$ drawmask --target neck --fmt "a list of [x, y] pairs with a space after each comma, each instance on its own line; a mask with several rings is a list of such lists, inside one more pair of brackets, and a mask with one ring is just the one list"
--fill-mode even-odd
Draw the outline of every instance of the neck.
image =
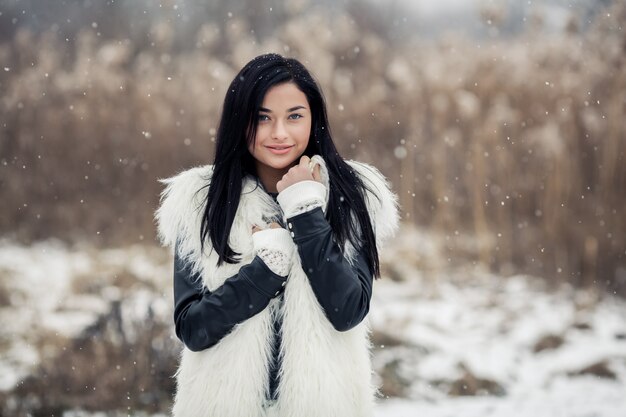
[[273, 193], [277, 193], [277, 189], [276, 185], [288, 171], [289, 167], [281, 170], [266, 167], [260, 168], [262, 167], [257, 166], [257, 174], [266, 191]]

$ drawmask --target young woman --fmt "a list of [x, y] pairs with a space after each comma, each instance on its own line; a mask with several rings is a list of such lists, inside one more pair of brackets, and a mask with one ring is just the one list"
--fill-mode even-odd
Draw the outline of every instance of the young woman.
[[254, 58], [237, 74], [227, 91], [217, 135], [214, 165], [193, 168], [167, 180], [156, 215], [161, 242], [174, 248], [174, 285], [176, 334], [184, 344], [177, 379], [177, 390], [173, 410], [174, 417], [241, 417], [358, 417], [371, 416], [376, 389], [372, 381], [367, 320], [373, 279], [379, 275], [378, 252], [383, 242], [394, 234], [398, 225], [397, 198], [380, 172], [367, 164], [342, 159], [333, 145], [322, 92], [302, 63], [272, 53]]

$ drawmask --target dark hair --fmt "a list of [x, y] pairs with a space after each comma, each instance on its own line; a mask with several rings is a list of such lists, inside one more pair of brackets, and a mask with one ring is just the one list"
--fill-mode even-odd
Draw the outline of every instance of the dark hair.
[[326, 106], [321, 90], [309, 72], [299, 61], [276, 54], [267, 54], [258, 56], [245, 65], [231, 83], [226, 94], [216, 138], [216, 147], [214, 165], [201, 226], [200, 237], [203, 247], [207, 234], [219, 256], [218, 266], [224, 262], [237, 264], [239, 255], [227, 244], [235, 214], [240, 200], [243, 178], [249, 174], [256, 176], [255, 160], [248, 150], [248, 144], [255, 140], [259, 109], [268, 90], [278, 84], [292, 82], [306, 95], [311, 111], [312, 119], [310, 139], [303, 154], [310, 157], [318, 153], [325, 161], [328, 169], [330, 188], [326, 217], [332, 229], [335, 240], [343, 252], [347, 239], [359, 250], [365, 250], [370, 268], [376, 278], [380, 275], [378, 254], [374, 233], [365, 202], [366, 185], [338, 153], [332, 140], [327, 117]]

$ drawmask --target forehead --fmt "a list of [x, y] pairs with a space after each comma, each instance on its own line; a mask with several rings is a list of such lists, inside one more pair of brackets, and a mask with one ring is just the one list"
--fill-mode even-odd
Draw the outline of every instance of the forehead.
[[266, 93], [263, 100], [263, 107], [274, 110], [293, 107], [296, 105], [307, 106], [308, 102], [305, 94], [292, 82], [288, 82], [272, 86]]

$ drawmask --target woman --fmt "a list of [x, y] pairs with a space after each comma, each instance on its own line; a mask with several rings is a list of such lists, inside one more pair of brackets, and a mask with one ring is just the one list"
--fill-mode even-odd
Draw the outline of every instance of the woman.
[[156, 216], [162, 243], [175, 248], [174, 290], [176, 335], [185, 343], [177, 375], [177, 390], [173, 411], [174, 416], [239, 417], [275, 416], [286, 417], [371, 417], [376, 389], [372, 382], [367, 322], [373, 278], [379, 276], [378, 250], [386, 239], [394, 234], [398, 224], [397, 200], [384, 178], [374, 167], [340, 158], [331, 138], [323, 95], [313, 78], [300, 62], [271, 53], [254, 58], [236, 75], [227, 92], [218, 131], [214, 164], [191, 169], [167, 180]]

